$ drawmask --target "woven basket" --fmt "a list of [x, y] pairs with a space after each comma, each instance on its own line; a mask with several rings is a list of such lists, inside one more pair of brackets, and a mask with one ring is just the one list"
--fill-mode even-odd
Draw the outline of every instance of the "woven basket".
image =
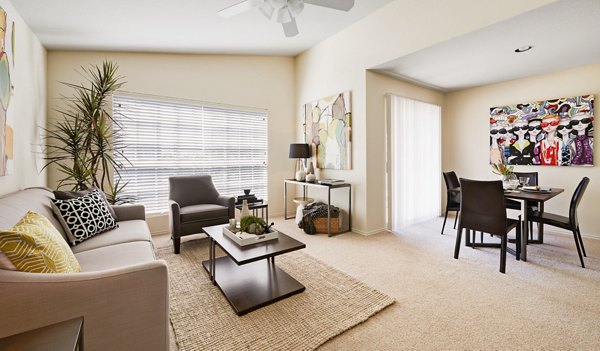
[[[313, 223], [315, 227], [317, 233], [328, 233], [327, 228], [327, 221], [328, 223], [327, 217], [321, 217], [313, 220]], [[337, 217], [332, 217], [330, 220], [331, 229], [330, 232], [333, 233], [339, 233], [340, 229], [339, 228], [339, 218]]]

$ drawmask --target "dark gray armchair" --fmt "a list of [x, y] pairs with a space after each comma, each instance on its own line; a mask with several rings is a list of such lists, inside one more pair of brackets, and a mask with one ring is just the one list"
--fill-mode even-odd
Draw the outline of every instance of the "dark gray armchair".
[[211, 175], [196, 175], [194, 176], [178, 176], [169, 178], [169, 213], [170, 227], [175, 253], [179, 255], [180, 247], [181, 237], [192, 234], [203, 233], [203, 227], [228, 223], [229, 219], [235, 217], [234, 211], [235, 201], [234, 197], [226, 196], [220, 196], [212, 181]]

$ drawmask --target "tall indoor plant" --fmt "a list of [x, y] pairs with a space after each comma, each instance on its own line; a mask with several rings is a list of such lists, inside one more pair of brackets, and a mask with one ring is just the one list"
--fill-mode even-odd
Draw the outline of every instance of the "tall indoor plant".
[[124, 166], [115, 160], [114, 155], [122, 152], [122, 146], [119, 142], [121, 127], [111, 114], [110, 98], [112, 94], [124, 84], [123, 78], [117, 74], [118, 67], [114, 62], [104, 61], [101, 66], [93, 65], [87, 68], [82, 67], [80, 72], [85, 79], [84, 83], [79, 84], [60, 82], [66, 86], [73, 89], [73, 96], [63, 96], [63, 105], [56, 110], [63, 118], [49, 124], [48, 128], [44, 128], [46, 135], [46, 152], [44, 156], [46, 163], [44, 168], [51, 165], [55, 166], [62, 175], [57, 188], [68, 187], [72, 190], [82, 190], [92, 187], [97, 187], [105, 193], [109, 202], [116, 204], [132, 200], [121, 195], [123, 188], [127, 185], [122, 183], [119, 170]]

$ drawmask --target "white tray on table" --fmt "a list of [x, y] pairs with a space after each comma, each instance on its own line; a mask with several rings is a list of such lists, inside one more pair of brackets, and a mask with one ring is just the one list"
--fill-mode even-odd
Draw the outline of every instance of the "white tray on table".
[[245, 246], [259, 243], [271, 240], [278, 239], [278, 231], [274, 229], [270, 229], [270, 232], [258, 235], [243, 233], [249, 237], [242, 237], [236, 233], [231, 232], [226, 225], [223, 229], [223, 234], [237, 244], [241, 246]]

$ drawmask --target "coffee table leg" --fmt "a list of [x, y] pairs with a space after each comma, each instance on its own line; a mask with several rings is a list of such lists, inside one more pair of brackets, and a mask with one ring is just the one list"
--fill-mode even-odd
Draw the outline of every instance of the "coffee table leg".
[[211, 253], [212, 251], [211, 257], [212, 257], [211, 261], [211, 265], [212, 279], [213, 285], [216, 285], [216, 272], [215, 268], [216, 264], [215, 251], [215, 247], [216, 245], [215, 240], [212, 240], [211, 245]]

